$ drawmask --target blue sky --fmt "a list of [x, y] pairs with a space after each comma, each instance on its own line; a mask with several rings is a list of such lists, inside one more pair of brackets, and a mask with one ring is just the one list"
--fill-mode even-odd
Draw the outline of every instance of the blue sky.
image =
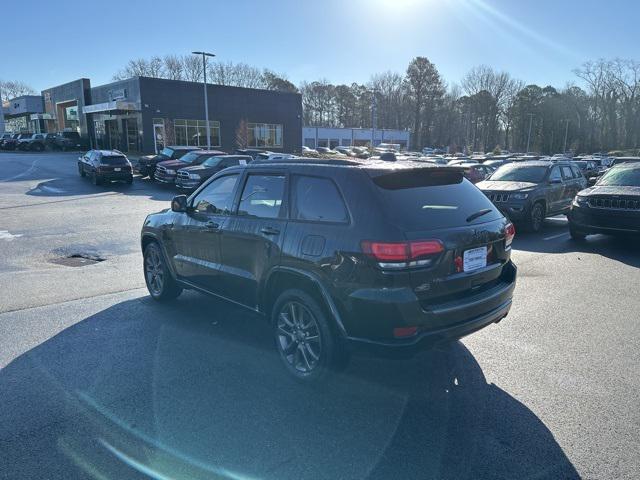
[[602, 57], [640, 58], [637, 37], [640, 2], [636, 0], [388, 0], [154, 0], [84, 0], [29, 0], [13, 13], [29, 21], [6, 21], [12, 16], [11, 9], [3, 9], [4, 48], [0, 68], [0, 80], [24, 80], [38, 90], [81, 77], [89, 77], [94, 85], [106, 83], [130, 58], [169, 54], [180, 54], [202, 49], [215, 52], [221, 60], [246, 63], [284, 73], [294, 82], [324, 78], [334, 83], [366, 82], [373, 73], [389, 70], [404, 71], [410, 59], [420, 54], [433, 61], [447, 81], [456, 82], [474, 65], [487, 64], [528, 82], [563, 87], [568, 81], [577, 81], [571, 70], [586, 60]]

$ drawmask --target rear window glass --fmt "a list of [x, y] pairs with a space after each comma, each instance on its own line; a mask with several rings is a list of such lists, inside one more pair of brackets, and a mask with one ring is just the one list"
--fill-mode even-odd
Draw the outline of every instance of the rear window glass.
[[293, 176], [292, 201], [292, 218], [298, 220], [325, 222], [344, 223], [348, 222], [348, 218], [347, 211], [342, 198], [336, 186], [330, 179], [324, 178], [304, 176]]
[[126, 165], [127, 161], [126, 157], [122, 156], [102, 156], [100, 160], [100, 163], [104, 165]]
[[[503, 216], [483, 193], [456, 171], [433, 171], [418, 172], [413, 171], [403, 172], [375, 177], [374, 182], [381, 197], [381, 205], [389, 219], [401, 228], [408, 231], [424, 229], [435, 229], [478, 224], [499, 219]], [[486, 209], [491, 211], [468, 222], [467, 219], [473, 214]]]

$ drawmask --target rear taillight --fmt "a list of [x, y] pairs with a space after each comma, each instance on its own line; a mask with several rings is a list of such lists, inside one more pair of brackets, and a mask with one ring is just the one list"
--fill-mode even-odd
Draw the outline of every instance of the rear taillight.
[[516, 233], [514, 225], [512, 223], [508, 223], [505, 228], [505, 249], [510, 249], [511, 245]]
[[377, 260], [380, 267], [385, 268], [403, 268], [417, 266], [427, 266], [431, 264], [436, 256], [444, 251], [444, 244], [439, 240], [425, 240], [423, 241], [397, 242], [383, 242], [363, 241], [361, 245], [363, 252]]
[[393, 329], [393, 333], [394, 337], [399, 338], [411, 337], [412, 336], [416, 334], [418, 330], [418, 327], [414, 326], [410, 327], [403, 327], [395, 328]]

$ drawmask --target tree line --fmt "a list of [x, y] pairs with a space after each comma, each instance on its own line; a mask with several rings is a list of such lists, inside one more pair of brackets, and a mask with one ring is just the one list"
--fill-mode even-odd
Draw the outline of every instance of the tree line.
[[[424, 57], [415, 57], [404, 72], [390, 71], [374, 74], [367, 83], [333, 84], [326, 80], [306, 81], [296, 86], [282, 74], [241, 63], [213, 61], [207, 57], [207, 81], [216, 84], [301, 93], [305, 125], [339, 127], [401, 129], [411, 131], [412, 148], [433, 147], [448, 147], [454, 151], [490, 151], [495, 150], [534, 151], [546, 154], [565, 151], [586, 152], [639, 149], [640, 145], [640, 61], [620, 59], [602, 59], [585, 63], [573, 71], [576, 81], [562, 88], [530, 84], [483, 64], [473, 68], [458, 83], [447, 83], [434, 64]], [[194, 55], [168, 56], [131, 60], [112, 78], [118, 81], [135, 75], [201, 82], [203, 78], [202, 58]], [[33, 91], [22, 82], [1, 82], [3, 98], [10, 98]]]

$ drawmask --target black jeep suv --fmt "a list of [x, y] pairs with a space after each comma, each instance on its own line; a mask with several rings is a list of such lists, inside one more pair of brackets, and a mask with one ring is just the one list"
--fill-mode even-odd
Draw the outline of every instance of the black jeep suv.
[[573, 202], [569, 217], [571, 237], [575, 240], [584, 240], [587, 234], [600, 233], [613, 235], [628, 234], [640, 234], [640, 163], [622, 163], [609, 169], [605, 175], [599, 179], [595, 186], [579, 192]]
[[200, 147], [190, 146], [168, 146], [161, 150], [160, 154], [141, 156], [136, 166], [136, 170], [143, 178], [147, 176], [152, 180], [154, 179], [155, 170], [158, 163], [169, 160], [175, 160], [194, 150], [200, 150]]
[[120, 181], [129, 184], [133, 184], [133, 171], [132, 166], [126, 155], [117, 150], [91, 150], [84, 155], [78, 158], [78, 172], [81, 177], [89, 176], [93, 185], [98, 185], [114, 181]]
[[226, 168], [188, 197], [181, 195], [173, 199], [171, 209], [147, 216], [141, 232], [145, 279], [152, 298], [159, 300], [176, 298], [184, 288], [202, 291], [231, 301], [264, 315], [272, 325], [275, 343], [285, 366], [298, 379], [310, 381], [324, 376], [330, 370], [344, 364], [352, 347], [359, 346], [375, 350], [413, 352], [434, 342], [462, 337], [504, 318], [510, 310], [517, 271], [509, 257], [515, 231], [512, 224], [463, 175], [462, 169], [413, 163], [362, 162], [347, 160], [294, 159]]
[[541, 229], [545, 217], [568, 213], [573, 199], [578, 192], [586, 187], [587, 182], [577, 165], [567, 162], [531, 161], [506, 164], [499, 168], [489, 179], [476, 184], [499, 209], [510, 219], [525, 226], [528, 230], [536, 232]]

